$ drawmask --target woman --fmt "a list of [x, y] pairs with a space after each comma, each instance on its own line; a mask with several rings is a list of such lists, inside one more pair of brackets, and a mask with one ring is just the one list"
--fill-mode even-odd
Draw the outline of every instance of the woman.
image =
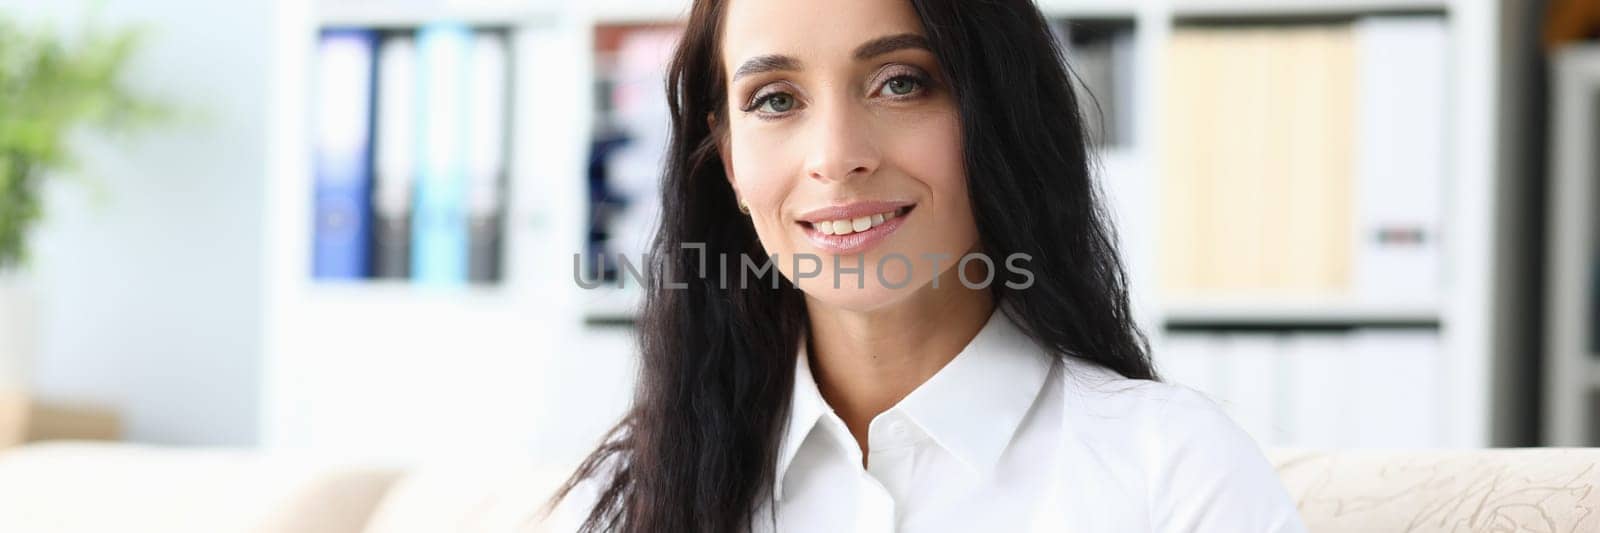
[[1304, 530], [1290, 501], [1257, 447], [1215, 405], [1189, 390], [1159, 383], [1130, 312], [1122, 267], [1090, 171], [1079, 104], [1045, 20], [1028, 0], [696, 0], [668, 77], [673, 136], [664, 176], [664, 216], [653, 248], [652, 284], [640, 322], [642, 368], [634, 408], [557, 496], [557, 530], [654, 532], [871, 531], [1275, 532]]

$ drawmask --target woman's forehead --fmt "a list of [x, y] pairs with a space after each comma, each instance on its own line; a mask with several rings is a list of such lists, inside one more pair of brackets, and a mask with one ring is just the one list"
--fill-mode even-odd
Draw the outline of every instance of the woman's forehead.
[[753, 57], [778, 54], [803, 59], [832, 61], [837, 60], [850, 60], [861, 45], [874, 39], [897, 34], [923, 34], [921, 24], [909, 0], [729, 0], [724, 15], [721, 47], [725, 66], [731, 68]]

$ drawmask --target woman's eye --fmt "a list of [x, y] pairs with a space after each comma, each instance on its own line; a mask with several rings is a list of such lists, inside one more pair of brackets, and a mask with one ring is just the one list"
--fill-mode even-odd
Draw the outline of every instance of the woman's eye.
[[762, 98], [757, 108], [760, 111], [768, 113], [785, 113], [793, 109], [795, 102], [793, 95], [785, 93], [775, 93]]
[[906, 96], [914, 93], [920, 88], [921, 82], [910, 76], [898, 76], [887, 81], [879, 93], [884, 96]]

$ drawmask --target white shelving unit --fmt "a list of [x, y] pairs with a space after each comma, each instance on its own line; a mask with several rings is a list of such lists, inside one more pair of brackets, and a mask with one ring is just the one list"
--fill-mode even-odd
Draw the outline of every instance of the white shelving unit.
[[314, 16], [317, 24], [324, 27], [349, 26], [359, 27], [390, 28], [413, 27], [435, 21], [451, 21], [477, 26], [516, 26], [540, 19], [553, 13], [551, 9], [527, 3], [484, 3], [470, 4], [399, 2], [386, 3], [380, 0], [364, 2], [324, 2], [316, 5]]
[[1232, 19], [1266, 17], [1337, 17], [1410, 12], [1442, 12], [1452, 7], [1450, 0], [1186, 0], [1174, 0], [1171, 8], [1173, 15], [1182, 18], [1227, 18]]
[[[1509, 216], [1495, 204], [1496, 85], [1498, 78], [1499, 7], [1488, 1], [1410, 0], [1174, 0], [1166, 2], [1075, 2], [1071, 0], [1042, 0], [1041, 5], [1047, 15], [1068, 18], [1132, 17], [1136, 25], [1139, 58], [1135, 144], [1123, 156], [1139, 160], [1119, 167], [1131, 169], [1121, 176], [1107, 164], [1107, 177], [1126, 182], [1120, 213], [1137, 309], [1158, 354], [1163, 348], [1168, 324], [1310, 326], [1437, 325], [1442, 337], [1448, 412], [1440, 413], [1447, 435], [1441, 446], [1476, 447], [1494, 444], [1492, 419], [1497, 399], [1489, 373], [1494, 358], [1492, 333], [1495, 317], [1492, 252], [1500, 217]], [[1446, 17], [1449, 25], [1451, 117], [1445, 205], [1446, 233], [1444, 247], [1445, 287], [1437, 305], [1370, 303], [1355, 300], [1251, 297], [1200, 300], [1163, 297], [1156, 282], [1158, 206], [1157, 173], [1160, 152], [1160, 91], [1166, 43], [1174, 28], [1187, 23], [1247, 23], [1286, 20], [1337, 20], [1396, 13], [1435, 13]]]
[[[570, 461], [625, 409], [633, 363], [625, 331], [584, 329], [579, 313], [585, 297], [570, 281], [570, 254], [582, 249], [591, 86], [592, 17], [558, 2], [457, 2], [297, 0], [284, 5], [285, 27], [295, 45], [279, 55], [280, 109], [288, 110], [274, 150], [282, 166], [267, 196], [271, 221], [267, 346], [261, 435], [267, 448], [294, 450], [308, 449], [410, 460], [465, 450], [496, 449]], [[318, 31], [331, 27], [413, 28], [441, 20], [509, 30], [513, 40], [514, 111], [502, 282], [497, 285], [443, 289], [392, 282], [328, 284], [309, 280], [310, 141], [308, 115]]]
[[1423, 305], [1400, 305], [1374, 304], [1352, 299], [1346, 300], [1266, 298], [1239, 298], [1235, 299], [1173, 299], [1165, 301], [1162, 306], [1162, 315], [1167, 324], [1200, 324], [1311, 325], [1415, 325], [1425, 327], [1436, 327], [1441, 315], [1438, 307]]
[[[495, 446], [531, 451], [554, 460], [570, 460], [588, 449], [626, 407], [634, 362], [627, 328], [585, 326], [582, 309], [600, 310], [601, 317], [625, 318], [633, 297], [579, 290], [571, 280], [572, 253], [582, 249], [587, 200], [583, 182], [591, 129], [593, 28], [598, 24], [670, 21], [687, 12], [687, 0], [604, 0], [578, 5], [546, 0], [510, 0], [461, 4], [407, 0], [287, 0], [279, 8], [289, 44], [275, 58], [278, 127], [270, 151], [276, 164], [266, 198], [270, 218], [265, 405], [262, 433], [269, 447], [331, 449], [409, 459], [447, 451]], [[1138, 60], [1133, 144], [1101, 156], [1104, 172], [1119, 177], [1113, 195], [1135, 289], [1135, 312], [1161, 350], [1161, 332], [1169, 321], [1400, 322], [1438, 323], [1449, 360], [1449, 446], [1491, 445], [1490, 327], [1494, 319], [1492, 243], [1498, 215], [1494, 192], [1498, 11], [1490, 2], [1431, 0], [1206, 0], [1202, 1], [1040, 0], [1050, 17], [1130, 20], [1136, 27]], [[1367, 13], [1434, 11], [1448, 16], [1451, 34], [1453, 100], [1447, 250], [1449, 296], [1436, 307], [1377, 306], [1356, 302], [1246, 300], [1224, 301], [1164, 301], [1156, 289], [1155, 213], [1163, 53], [1172, 28], [1190, 18], [1356, 17]], [[329, 286], [309, 281], [310, 138], [307, 121], [314, 45], [318, 28], [336, 26], [409, 27], [437, 20], [510, 28], [516, 40], [516, 104], [504, 283], [493, 288], [441, 291], [390, 283]]]

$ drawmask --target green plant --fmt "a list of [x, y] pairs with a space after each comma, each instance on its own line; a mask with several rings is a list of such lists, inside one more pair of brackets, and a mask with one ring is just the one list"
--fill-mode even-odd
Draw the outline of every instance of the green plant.
[[54, 30], [25, 28], [0, 16], [0, 273], [20, 268], [27, 259], [29, 230], [43, 217], [40, 195], [49, 176], [69, 175], [75, 162], [68, 136], [84, 128], [109, 133], [124, 132], [157, 122], [167, 114], [159, 103], [129, 91], [123, 79], [133, 53], [140, 42], [140, 32], [128, 28], [105, 30], [89, 25], [71, 39]]

